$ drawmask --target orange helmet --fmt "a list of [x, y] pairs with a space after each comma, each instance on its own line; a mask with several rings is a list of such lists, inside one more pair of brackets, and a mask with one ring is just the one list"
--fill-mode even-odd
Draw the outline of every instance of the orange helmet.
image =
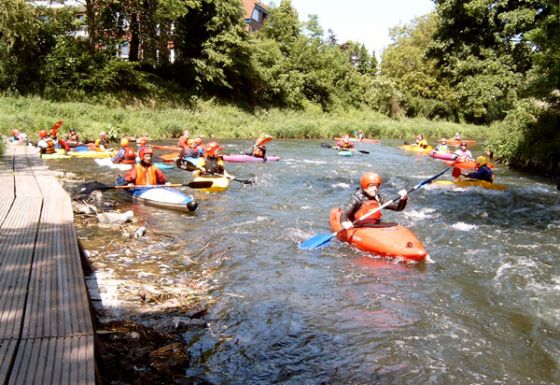
[[38, 134], [40, 138], [44, 138], [47, 137], [47, 131], [45, 130], [40, 130]]
[[215, 156], [219, 153], [217, 152], [221, 150], [224, 148], [215, 142], [210, 142], [204, 146], [204, 154], [208, 156]]
[[17, 129], [13, 129], [12, 132], [12, 134], [15, 138], [18, 134], [19, 136], [19, 130]]
[[378, 174], [371, 172], [366, 172], [361, 176], [360, 181], [360, 185], [363, 190], [366, 190], [369, 185], [372, 184], [376, 184], [378, 188], [380, 186], [382, 182], [382, 178]]
[[153, 156], [154, 153], [151, 147], [143, 147], [139, 152], [139, 157], [143, 162], [145, 155], [149, 154]]

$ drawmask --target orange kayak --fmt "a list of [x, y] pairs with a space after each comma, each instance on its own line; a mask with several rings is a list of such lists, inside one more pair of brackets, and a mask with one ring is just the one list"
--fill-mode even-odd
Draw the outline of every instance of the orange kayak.
[[[424, 262], [428, 256], [428, 253], [412, 231], [403, 226], [393, 223], [383, 223], [369, 227], [359, 227], [351, 229], [347, 231], [343, 231], [337, 235], [338, 239], [356, 246], [360, 249], [369, 252], [385, 257], [394, 258], [402, 258], [407, 261], [412, 262]], [[333, 232], [337, 232], [342, 228], [340, 222], [341, 208], [333, 208], [330, 213], [330, 224]]]
[[466, 144], [470, 146], [473, 145], [477, 144], [476, 140], [465, 140], [449, 139], [451, 140], [447, 140], [447, 143], [451, 145], [459, 147], [462, 142], [468, 143]]
[[159, 156], [160, 159], [165, 162], [172, 162], [176, 161], [179, 157], [180, 152], [171, 152], [173, 153], [164, 154]]
[[[476, 162], [474, 161], [461, 162], [451, 161], [444, 161], [444, 163], [450, 166], [455, 167], [462, 169], [476, 169]], [[495, 168], [494, 164], [488, 163], [488, 167], [491, 168]]]

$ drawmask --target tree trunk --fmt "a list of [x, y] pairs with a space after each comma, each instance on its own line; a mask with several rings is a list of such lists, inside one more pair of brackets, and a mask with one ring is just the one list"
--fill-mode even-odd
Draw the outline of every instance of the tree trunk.
[[90, 54], [93, 55], [96, 53], [97, 47], [96, 42], [97, 38], [96, 27], [96, 20], [95, 16], [96, 14], [97, 0], [85, 0], [86, 8], [86, 13], [88, 33], [88, 43]]
[[140, 40], [139, 33], [140, 35], [139, 17], [137, 13], [132, 13], [130, 21], [130, 30], [129, 57], [129, 62], [135, 62], [139, 61], [139, 52]]

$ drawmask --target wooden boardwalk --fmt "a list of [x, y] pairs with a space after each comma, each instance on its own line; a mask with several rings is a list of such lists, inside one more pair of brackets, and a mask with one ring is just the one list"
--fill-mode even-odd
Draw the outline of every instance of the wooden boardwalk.
[[0, 385], [25, 384], [95, 384], [94, 331], [73, 221], [73, 215], [70, 198], [31, 147], [10, 146], [0, 161]]

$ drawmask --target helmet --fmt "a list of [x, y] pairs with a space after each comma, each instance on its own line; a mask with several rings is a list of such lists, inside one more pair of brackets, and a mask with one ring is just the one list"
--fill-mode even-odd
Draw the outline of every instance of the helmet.
[[146, 145], [148, 142], [149, 141], [147, 137], [141, 137], [138, 141], [139, 145], [142, 146]]
[[120, 142], [120, 145], [123, 147], [125, 147], [129, 145], [129, 140], [126, 138], [122, 138]]
[[202, 143], [202, 139], [200, 137], [196, 137], [194, 140], [194, 143], [197, 145], [201, 145]]
[[480, 166], [486, 165], [488, 162], [487, 158], [484, 156], [480, 156], [476, 158], [476, 164]]
[[461, 147], [465, 146], [463, 147], [467, 147], [467, 143], [465, 142], [461, 142], [460, 145]]
[[189, 132], [186, 128], [183, 132], [183, 136], [187, 137], [188, 138], [190, 133]]
[[186, 142], [188, 147], [192, 148], [196, 147], [195, 142], [193, 139], [188, 139]]
[[360, 181], [360, 185], [363, 190], [367, 189], [367, 187], [371, 184], [375, 184], [379, 187], [380, 186], [382, 182], [382, 178], [378, 174], [371, 172], [366, 172], [361, 176]]
[[145, 155], [149, 154], [153, 156], [154, 153], [151, 147], [143, 147], [139, 152], [139, 157], [143, 162]]
[[216, 156], [218, 152], [219, 151], [223, 149], [224, 148], [217, 143], [215, 142], [210, 142], [204, 146], [204, 151], [205, 155], [212, 156]]
[[47, 135], [47, 131], [45, 130], [40, 130], [38, 134], [40, 138], [45, 138]]
[[17, 129], [13, 129], [12, 131], [12, 135], [15, 137], [19, 134], [19, 130]]
[[441, 138], [440, 141], [442, 144], [446, 144], [447, 142], [447, 138]]
[[76, 131], [76, 129], [75, 128], [71, 128], [69, 132], [70, 132], [73, 133], [71, 132], [75, 133]]

